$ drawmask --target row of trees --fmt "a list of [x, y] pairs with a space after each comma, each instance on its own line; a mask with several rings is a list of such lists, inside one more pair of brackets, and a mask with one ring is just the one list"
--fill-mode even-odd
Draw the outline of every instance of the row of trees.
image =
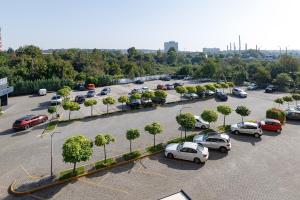
[[202, 85], [192, 86], [178, 86], [175, 88], [176, 92], [182, 96], [183, 94], [188, 93], [199, 93], [197, 94], [204, 92], [205, 90], [209, 90], [214, 91], [217, 89], [223, 89], [223, 91], [228, 88], [230, 89], [234, 87], [234, 83], [232, 82], [221, 82], [220, 84], [216, 83], [211, 84], [207, 84], [203, 86]]
[[285, 101], [288, 105], [288, 108], [290, 108], [290, 103], [294, 101], [296, 101], [296, 105], [298, 106], [298, 102], [300, 99], [300, 94], [296, 93], [294, 94], [293, 94], [290, 96], [283, 96], [285, 97], [275, 99], [274, 102], [278, 104], [278, 105], [282, 105]]
[[[103, 147], [104, 153], [104, 162], [108, 161], [107, 160], [107, 155], [106, 146], [115, 141], [115, 139], [112, 135], [108, 134], [98, 134], [93, 141], [82, 135], [74, 136], [67, 139], [63, 145], [63, 152], [62, 154], [64, 162], [71, 163], [73, 164], [73, 174], [75, 174], [76, 166], [77, 162], [85, 161], [89, 160], [93, 153], [93, 144], [99, 147]], [[162, 126], [158, 122], [154, 122], [146, 126], [145, 126], [144, 130], [150, 134], [154, 136], [153, 144], [154, 150], [156, 146], [155, 141], [155, 136], [163, 132]], [[129, 129], [126, 133], [126, 138], [130, 144], [130, 154], [132, 151], [132, 141], [140, 137], [140, 129]]]

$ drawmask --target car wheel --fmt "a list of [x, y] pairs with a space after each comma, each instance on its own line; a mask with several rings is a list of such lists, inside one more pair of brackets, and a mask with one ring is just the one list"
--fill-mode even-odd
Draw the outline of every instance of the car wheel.
[[236, 130], [235, 129], [234, 134], [238, 135], [240, 133], [238, 132], [240, 131]]
[[225, 153], [228, 151], [226, 147], [220, 147], [219, 150], [220, 152]]
[[277, 129], [277, 133], [281, 133], [281, 129]]
[[198, 158], [194, 158], [194, 162], [197, 164], [200, 164], [201, 162], [202, 161]]
[[167, 158], [171, 159], [175, 158], [174, 157], [172, 153], [168, 153], [167, 156]]
[[23, 128], [26, 130], [30, 128], [30, 127], [31, 126], [27, 125]]
[[259, 138], [260, 136], [260, 134], [256, 133], [254, 135], [255, 138]]

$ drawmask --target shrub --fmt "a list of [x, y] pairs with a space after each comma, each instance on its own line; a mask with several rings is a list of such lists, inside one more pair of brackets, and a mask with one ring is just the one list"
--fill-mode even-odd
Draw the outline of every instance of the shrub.
[[150, 146], [146, 148], [146, 151], [149, 153], [153, 153], [158, 152], [164, 149], [163, 144], [157, 144], [154, 149], [154, 146]]
[[59, 179], [60, 180], [71, 178], [71, 177], [80, 175], [84, 173], [85, 171], [85, 167], [83, 166], [81, 166], [75, 169], [75, 173], [73, 173], [73, 169], [71, 169], [64, 171], [60, 172]]
[[134, 151], [129, 153], [123, 154], [123, 159], [127, 161], [130, 160], [137, 158], [141, 156], [141, 153], [138, 151]]
[[95, 163], [95, 168], [98, 169], [104, 168], [112, 165], [117, 163], [115, 159], [116, 158], [109, 158], [108, 160], [107, 158], [105, 162], [105, 160], [99, 161]]
[[268, 118], [275, 119], [279, 120], [283, 125], [285, 123], [286, 117], [284, 111], [280, 109], [274, 108], [270, 108], [272, 109], [268, 109], [266, 112], [266, 117]]

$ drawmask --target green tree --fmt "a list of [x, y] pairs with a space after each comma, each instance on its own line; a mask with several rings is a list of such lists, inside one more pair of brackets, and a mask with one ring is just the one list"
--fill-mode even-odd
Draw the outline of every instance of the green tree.
[[130, 154], [132, 151], [132, 140], [134, 140], [140, 137], [140, 131], [137, 129], [129, 129], [128, 131], [127, 129], [126, 135], [126, 139], [129, 140], [130, 144]]
[[103, 104], [107, 106], [107, 114], [109, 111], [109, 105], [112, 105], [116, 103], [116, 101], [113, 97], [109, 96], [107, 97], [102, 99]]
[[192, 86], [186, 86], [186, 89], [188, 93], [196, 93], [197, 89], [196, 91], [196, 87]]
[[263, 67], [259, 67], [258, 69], [257, 67], [257, 72], [255, 73], [254, 80], [259, 87], [266, 87], [271, 81], [271, 77], [270, 70], [267, 70], [267, 69]]
[[296, 102], [297, 107], [298, 106], [298, 102], [300, 99], [300, 94], [293, 94], [292, 97]]
[[159, 123], [155, 122], [149, 125], [145, 126], [144, 130], [148, 132], [150, 132], [148, 133], [154, 136], [153, 146], [155, 150], [155, 136], [158, 134], [162, 133], [163, 129], [161, 125]]
[[175, 65], [176, 63], [177, 58], [177, 54], [176, 50], [172, 47], [168, 50], [167, 55], [167, 63], [171, 65]]
[[62, 96], [64, 99], [68, 97], [70, 94], [72, 90], [69, 86], [64, 86], [64, 87], [57, 91], [57, 94]]
[[110, 144], [111, 142], [115, 142], [115, 138], [112, 136], [108, 134], [105, 134], [103, 135], [100, 134], [96, 136], [95, 139], [95, 145], [101, 147], [99, 146], [103, 146], [104, 150], [104, 161], [106, 162], [107, 157], [106, 150], [106, 145]]
[[97, 104], [98, 103], [96, 99], [89, 99], [85, 101], [84, 104], [86, 107], [91, 107], [91, 116], [93, 116], [93, 106]]
[[245, 106], [238, 106], [235, 111], [236, 111], [237, 115], [238, 113], [242, 118], [242, 122], [244, 122], [243, 119], [243, 117], [249, 116], [251, 112], [252, 111]]
[[214, 85], [210, 84], [208, 84], [204, 86], [206, 89], [206, 90], [215, 91], [215, 89], [216, 89]]
[[232, 82], [227, 82], [228, 85], [230, 89], [230, 93], [232, 93], [232, 88], [236, 85]]
[[201, 85], [197, 85], [196, 87], [196, 91], [197, 93], [201, 93], [205, 91], [206, 88], [205, 87]]
[[141, 99], [141, 96], [143, 96], [139, 93], [134, 93], [129, 97], [132, 99]]
[[77, 135], [79, 136], [73, 136], [67, 139], [63, 145], [63, 150], [62, 154], [64, 162], [71, 163], [73, 163], [73, 174], [75, 174], [76, 166], [77, 163], [82, 161], [86, 161], [89, 160], [92, 155], [93, 151], [92, 147], [93, 145], [92, 141], [82, 135]]
[[220, 85], [223, 90], [224, 93], [225, 91], [224, 90], [230, 87], [229, 86], [227, 83], [223, 82], [221, 82]]
[[80, 106], [77, 102], [65, 101], [63, 104], [63, 109], [65, 110], [69, 110], [69, 121], [71, 118], [71, 113], [72, 111], [76, 111], [80, 110]]
[[289, 108], [290, 108], [290, 104], [289, 103], [293, 101], [293, 100], [292, 96], [285, 96], [282, 98], [286, 103], [287, 101], [288, 107]]
[[57, 113], [57, 110], [55, 106], [49, 106], [48, 109], [48, 113], [52, 115], [52, 119], [53, 119], [53, 115], [56, 111]]
[[225, 120], [227, 119], [225, 119], [227, 115], [230, 115], [232, 111], [231, 107], [227, 105], [220, 105], [217, 107], [217, 111], [222, 114], [223, 114], [224, 118], [223, 120], [223, 124], [224, 128], [226, 124]]
[[290, 76], [288, 75], [290, 74], [284, 73], [280, 73], [282, 74], [278, 74], [276, 77], [276, 80], [275, 81], [278, 86], [280, 90], [285, 91], [288, 89], [292, 82], [292, 80]]
[[206, 121], [209, 122], [209, 127], [210, 125], [211, 122], [216, 122], [218, 118], [218, 116], [217, 112], [216, 112], [212, 110], [204, 110], [201, 114], [201, 118]]
[[175, 89], [177, 93], [179, 93], [181, 96], [181, 98], [183, 94], [187, 92], [187, 89], [185, 87], [181, 86], [177, 86]]
[[157, 90], [154, 92], [154, 96], [157, 98], [164, 99], [166, 99], [167, 95], [168, 95], [167, 92], [166, 92], [162, 90]]
[[281, 98], [278, 98], [273, 101], [279, 105], [279, 106], [283, 104], [284, 102], [285, 101]]
[[121, 96], [118, 98], [118, 102], [122, 103], [122, 110], [124, 110], [124, 103], [130, 102], [129, 101], [129, 97], [127, 96]]
[[155, 95], [153, 91], [146, 91], [142, 94], [142, 98], [146, 99], [147, 100], [152, 99]]
[[[178, 115], [177, 114], [176, 119], [177, 123], [181, 126], [182, 130], [183, 128], [185, 132], [185, 140], [186, 138], [186, 132], [189, 130], [191, 130], [195, 128], [196, 120], [193, 114], [189, 113], [183, 113]], [[181, 137], [182, 139], [182, 134]]]

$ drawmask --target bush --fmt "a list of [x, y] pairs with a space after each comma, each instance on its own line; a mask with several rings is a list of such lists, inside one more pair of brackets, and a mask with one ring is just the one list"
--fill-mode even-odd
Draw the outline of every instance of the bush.
[[137, 158], [141, 156], [141, 153], [138, 151], [132, 151], [134, 152], [124, 154], [123, 157], [123, 159], [127, 161], [130, 160]]
[[279, 109], [275, 108], [270, 108], [272, 109], [268, 109], [266, 112], [266, 117], [268, 118], [275, 119], [279, 120], [282, 124], [284, 124], [286, 119], [285, 112]]
[[60, 180], [71, 178], [71, 177], [80, 175], [84, 173], [85, 171], [85, 167], [83, 166], [81, 166], [75, 169], [75, 174], [73, 174], [73, 169], [71, 169], [64, 171], [60, 172], [59, 179]]
[[155, 147], [155, 148], [152, 146], [146, 148], [146, 151], [149, 153], [153, 153], [158, 152], [164, 149], [162, 142], [161, 144], [157, 144]]
[[52, 121], [47, 125], [46, 130], [47, 131], [49, 132], [54, 130], [56, 127], [58, 123], [58, 121]]
[[188, 135], [186, 138], [186, 140], [184, 140], [184, 138], [179, 137], [171, 140], [166, 143], [168, 144], [173, 143], [177, 143], [186, 142], [184, 141], [192, 142], [194, 137], [196, 134], [190, 134], [192, 135]]
[[98, 169], [104, 168], [112, 165], [117, 163], [115, 159], [116, 158], [110, 158], [106, 160], [106, 163], [105, 160], [99, 161], [95, 163], [95, 168]]

